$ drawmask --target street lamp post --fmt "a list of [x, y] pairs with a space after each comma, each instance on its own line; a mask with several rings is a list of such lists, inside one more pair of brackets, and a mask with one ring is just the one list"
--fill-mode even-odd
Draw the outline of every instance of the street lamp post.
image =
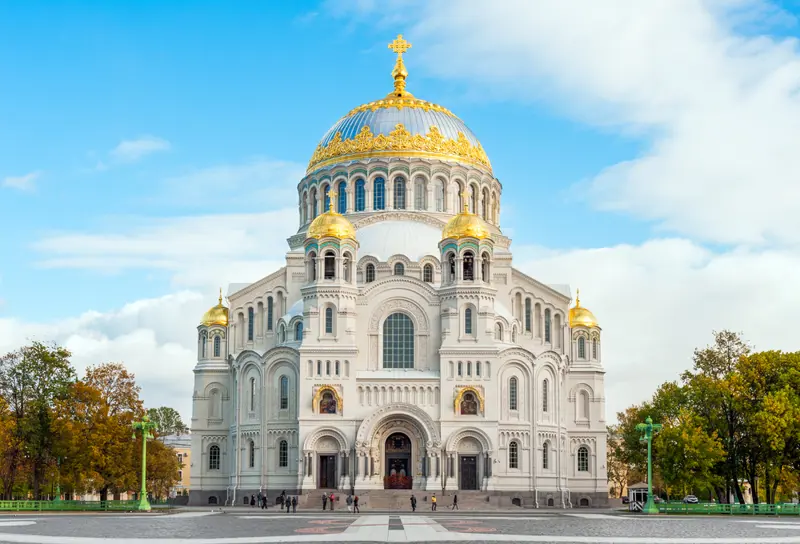
[[643, 508], [643, 512], [649, 514], [657, 514], [658, 510], [653, 499], [652, 488], [652, 440], [654, 432], [661, 430], [662, 424], [653, 424], [652, 419], [649, 415], [644, 422], [636, 425], [636, 430], [643, 433], [640, 442], [647, 442], [648, 459], [647, 470], [648, 496], [646, 503]]
[[54, 502], [61, 502], [60, 477], [60, 471], [61, 457], [57, 457], [57, 473], [56, 486]]
[[153, 438], [152, 431], [156, 427], [155, 423], [151, 422], [146, 414], [140, 422], [133, 422], [132, 426], [134, 431], [133, 438], [135, 439], [136, 435], [136, 431], [141, 431], [143, 443], [142, 454], [142, 468], [141, 485], [140, 498], [138, 510], [147, 511], [151, 511], [151, 505], [147, 499], [146, 484], [146, 442], [148, 438]]

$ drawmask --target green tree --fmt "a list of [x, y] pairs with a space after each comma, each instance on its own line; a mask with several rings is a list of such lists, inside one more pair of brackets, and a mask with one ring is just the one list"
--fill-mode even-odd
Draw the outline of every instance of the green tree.
[[[12, 474], [25, 465], [29, 466], [30, 487], [34, 498], [41, 499], [41, 490], [48, 470], [56, 461], [53, 451], [56, 447], [52, 430], [55, 404], [68, 395], [69, 389], [75, 378], [74, 371], [69, 361], [70, 352], [64, 348], [35, 341], [30, 345], [8, 354], [0, 359], [0, 395], [8, 401], [13, 421], [13, 439], [17, 449], [8, 456], [9, 468]], [[4, 484], [4, 495], [8, 497], [12, 494], [13, 482], [7, 480]]]
[[147, 414], [152, 422], [156, 424], [157, 433], [161, 436], [176, 435], [180, 435], [188, 433], [189, 429], [183, 422], [179, 413], [171, 407], [162, 406], [158, 408], [152, 408], [148, 409]]

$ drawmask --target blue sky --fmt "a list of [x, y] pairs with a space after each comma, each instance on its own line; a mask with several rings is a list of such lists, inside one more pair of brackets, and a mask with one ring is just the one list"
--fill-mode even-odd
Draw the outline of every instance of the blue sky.
[[[384, 96], [391, 88], [392, 55], [385, 45], [401, 32], [415, 45], [406, 56], [410, 92], [455, 111], [481, 140], [504, 187], [500, 222], [512, 236], [516, 265], [545, 282], [582, 286], [582, 300], [598, 314], [608, 334], [609, 373], [619, 391], [647, 390], [688, 366], [692, 348], [709, 340], [711, 328], [733, 327], [763, 346], [793, 348], [794, 334], [766, 324], [800, 289], [793, 277], [800, 262], [800, 194], [796, 142], [800, 140], [799, 2], [758, 0], [616, 0], [600, 5], [561, 1], [446, 2], [441, 0], [308, 2], [142, 2], [0, 2], [0, 211], [5, 223], [0, 281], [0, 349], [10, 349], [32, 337], [66, 342], [82, 361], [122, 357], [158, 382], [165, 359], [178, 360], [174, 376], [191, 377], [193, 326], [220, 284], [258, 279], [280, 266], [286, 238], [297, 230], [295, 186], [320, 138], [339, 117], [358, 105]], [[628, 375], [657, 344], [671, 347], [650, 363], [661, 370], [635, 384]], [[641, 301], [658, 306], [659, 322], [674, 324], [659, 337], [642, 317]], [[161, 395], [191, 396], [182, 390], [159, 390]]]

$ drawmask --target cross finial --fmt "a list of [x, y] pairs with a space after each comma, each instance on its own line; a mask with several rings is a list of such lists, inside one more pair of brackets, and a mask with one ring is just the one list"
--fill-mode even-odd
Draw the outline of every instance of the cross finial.
[[579, 307], [580, 305], [580, 291], [579, 287], [576, 291], [576, 307]]
[[397, 97], [412, 96], [405, 89], [405, 83], [408, 73], [404, 65], [402, 56], [404, 52], [411, 48], [412, 44], [403, 39], [402, 34], [398, 34], [397, 38], [392, 42], [388, 44], [388, 48], [397, 53], [397, 59], [392, 74], [394, 78], [394, 92], [391, 94]]
[[219, 293], [219, 303], [221, 306], [222, 302], [222, 289], [220, 286]]
[[462, 199], [463, 211], [464, 214], [469, 213], [469, 208], [468, 210], [469, 203], [468, 199], [470, 194], [466, 191], [461, 191], [460, 195]]
[[329, 211], [332, 212], [334, 211], [334, 202], [335, 198], [338, 194], [337, 192], [332, 189], [330, 189], [327, 194], [327, 195], [329, 199]]

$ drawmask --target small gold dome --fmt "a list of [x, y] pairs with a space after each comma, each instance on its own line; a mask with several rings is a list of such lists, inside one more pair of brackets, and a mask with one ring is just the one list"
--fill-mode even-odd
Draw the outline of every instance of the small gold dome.
[[462, 212], [450, 219], [442, 232], [442, 239], [450, 238], [457, 239], [468, 237], [479, 239], [483, 239], [490, 238], [491, 234], [488, 226], [484, 220], [477, 215], [468, 211], [467, 193], [462, 193], [462, 198], [464, 205]]
[[579, 326], [590, 328], [598, 327], [598, 322], [592, 312], [585, 308], [580, 306], [579, 291], [578, 289], [576, 297], [576, 304], [569, 312], [569, 323], [571, 328]]
[[328, 211], [316, 217], [308, 228], [307, 238], [311, 238], [320, 239], [326, 237], [332, 237], [340, 239], [350, 238], [355, 240], [355, 229], [351, 222], [342, 215], [333, 210], [333, 205], [337, 192], [329, 192], [330, 206]]
[[223, 305], [222, 300], [222, 291], [220, 288], [220, 292], [218, 304], [208, 310], [202, 317], [201, 324], [206, 326], [219, 325], [227, 327], [228, 323], [228, 308]]

